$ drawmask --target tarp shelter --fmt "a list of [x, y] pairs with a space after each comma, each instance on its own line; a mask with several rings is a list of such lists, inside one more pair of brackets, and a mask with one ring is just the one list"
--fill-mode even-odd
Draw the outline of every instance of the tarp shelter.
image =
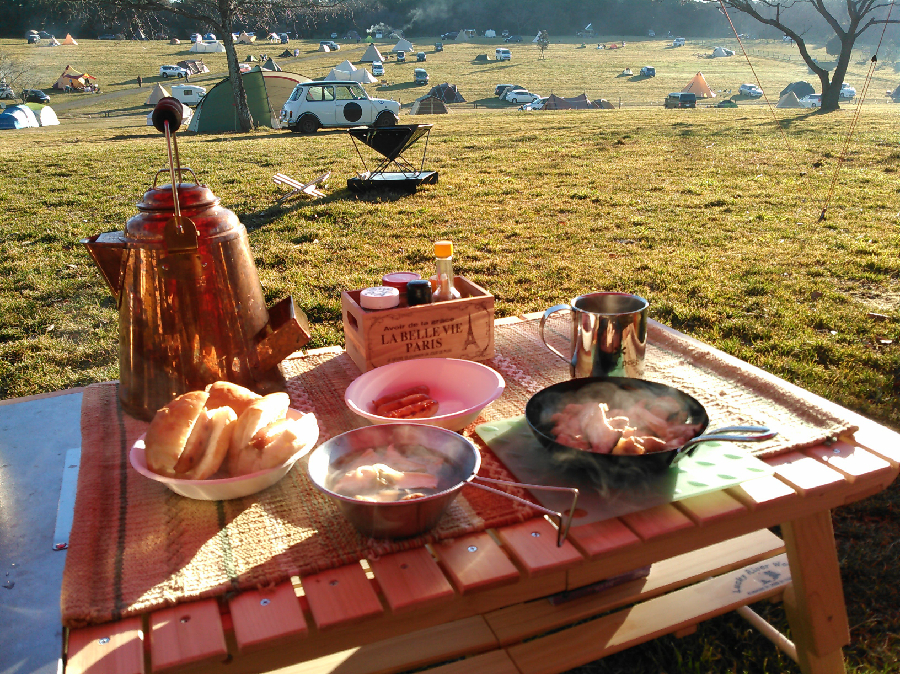
[[225, 52], [226, 50], [223, 44], [217, 41], [203, 41], [192, 44], [192, 45], [189, 51], [196, 53], [210, 53]]
[[775, 107], [778, 108], [801, 108], [804, 106], [801, 105], [797, 96], [793, 91], [790, 91], [781, 97]]
[[281, 67], [276, 64], [270, 57], [259, 67], [268, 71], [278, 72], [282, 71]]
[[446, 103], [462, 103], [466, 102], [464, 98], [457, 89], [456, 85], [452, 85], [447, 83], [443, 83], [435, 86], [429, 91], [428, 96], [433, 96], [439, 98]]
[[409, 112], [410, 115], [436, 114], [448, 114], [449, 110], [443, 100], [432, 96], [426, 96], [416, 99], [413, 103]]
[[694, 93], [699, 98], [715, 98], [715, 94], [709, 87], [702, 73], [703, 72], [698, 72], [689, 83], [682, 91], [684, 93]]
[[713, 57], [728, 57], [734, 55], [734, 51], [729, 49], [724, 48], [720, 46], [714, 49], [712, 53]]
[[210, 72], [208, 67], [204, 64], [202, 60], [184, 60], [178, 62], [177, 65], [187, 70], [191, 74], [198, 74]]
[[327, 45], [323, 43], [319, 43], [318, 51], [323, 52], [330, 52], [331, 48]]
[[77, 41], [69, 34], [67, 33], [66, 37], [62, 42], [61, 44], [66, 45], [78, 45]]
[[475, 62], [485, 62], [489, 61], [487, 54], [480, 54], [475, 56]]
[[595, 99], [591, 104], [592, 108], [611, 110], [616, 108], [607, 100], [605, 99]]
[[[189, 123], [194, 114], [192, 109], [188, 106], [182, 103], [182, 124], [185, 126], [189, 125]], [[147, 126], [153, 126], [153, 122], [152, 118], [153, 114], [153, 111], [150, 111], [146, 117], [146, 122]]]
[[242, 31], [235, 42], [242, 44], [250, 44], [257, 40], [255, 36], [248, 35], [245, 31]]
[[383, 62], [384, 58], [378, 49], [374, 44], [370, 44], [359, 61], [372, 63], [370, 62], [378, 61]]
[[10, 105], [0, 115], [0, 130], [10, 130], [40, 126], [33, 110], [25, 105]]
[[160, 83], [156, 83], [144, 105], [156, 105], [160, 99], [171, 96], [170, 94]]
[[576, 97], [568, 98], [561, 97], [551, 94], [548, 98], [543, 107], [544, 110], [588, 109], [592, 107], [591, 102], [584, 93]]
[[815, 90], [810, 83], [803, 81], [798, 81], [790, 84], [780, 92], [780, 96], [783, 97], [789, 92], [793, 92], [798, 99], [802, 98], [808, 95], [815, 93]]
[[352, 72], [357, 70], [356, 66], [352, 64], [349, 60], [346, 60], [334, 67], [336, 68], [334, 69], [348, 72]]
[[459, 30], [456, 37], [454, 41], [461, 42], [469, 42], [469, 37], [465, 30]]
[[96, 80], [96, 78], [86, 73], [80, 73], [67, 65], [65, 69], [53, 86], [53, 89], [63, 90], [67, 87], [72, 89], [83, 90], [90, 80]]
[[400, 39], [397, 43], [390, 51], [395, 53], [401, 51], [405, 52], [409, 52], [413, 50], [413, 45], [409, 41], [405, 39]]

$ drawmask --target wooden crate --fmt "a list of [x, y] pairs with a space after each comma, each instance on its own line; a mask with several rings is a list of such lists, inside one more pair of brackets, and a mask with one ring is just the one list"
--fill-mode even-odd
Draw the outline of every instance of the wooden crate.
[[359, 305], [361, 290], [343, 292], [341, 300], [346, 351], [363, 372], [397, 361], [419, 358], [445, 357], [482, 361], [494, 357], [494, 298], [490, 293], [462, 276], [455, 276], [455, 286], [462, 295], [462, 299], [411, 307], [403, 306], [386, 310], [366, 310]]

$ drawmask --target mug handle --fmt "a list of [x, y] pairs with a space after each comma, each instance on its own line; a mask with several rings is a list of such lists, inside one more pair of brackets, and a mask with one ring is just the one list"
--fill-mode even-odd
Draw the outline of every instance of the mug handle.
[[570, 304], [560, 304], [547, 309], [544, 313], [540, 321], [540, 336], [542, 341], [547, 348], [565, 361], [569, 362], [569, 357], [565, 356], [555, 348], [547, 343], [544, 335], [545, 323], [546, 321], [553, 313], [567, 309], [571, 309]]

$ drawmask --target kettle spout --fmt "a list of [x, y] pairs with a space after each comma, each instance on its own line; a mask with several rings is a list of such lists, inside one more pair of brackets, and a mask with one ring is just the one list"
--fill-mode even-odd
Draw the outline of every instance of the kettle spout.
[[288, 296], [274, 305], [268, 311], [270, 321], [257, 337], [257, 352], [259, 372], [265, 372], [274, 367], [292, 353], [303, 347], [311, 339], [307, 316], [294, 304], [292, 296]]
[[81, 244], [85, 245], [108, 285], [113, 297], [119, 302], [123, 276], [128, 256], [127, 240], [121, 231], [112, 231], [79, 240]]

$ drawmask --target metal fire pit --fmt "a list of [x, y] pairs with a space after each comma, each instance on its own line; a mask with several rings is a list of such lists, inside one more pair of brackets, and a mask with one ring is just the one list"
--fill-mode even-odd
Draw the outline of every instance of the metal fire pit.
[[[348, 179], [348, 188], [355, 192], [360, 192], [375, 189], [394, 189], [413, 193], [420, 184], [436, 184], [438, 180], [438, 171], [423, 170], [428, 140], [433, 124], [412, 124], [383, 127], [365, 127], [348, 129], [352, 141], [366, 171], [356, 177]], [[424, 137], [425, 143], [418, 169], [402, 155], [403, 153]], [[383, 157], [371, 172], [360, 150], [357, 141], [373, 149]]]

